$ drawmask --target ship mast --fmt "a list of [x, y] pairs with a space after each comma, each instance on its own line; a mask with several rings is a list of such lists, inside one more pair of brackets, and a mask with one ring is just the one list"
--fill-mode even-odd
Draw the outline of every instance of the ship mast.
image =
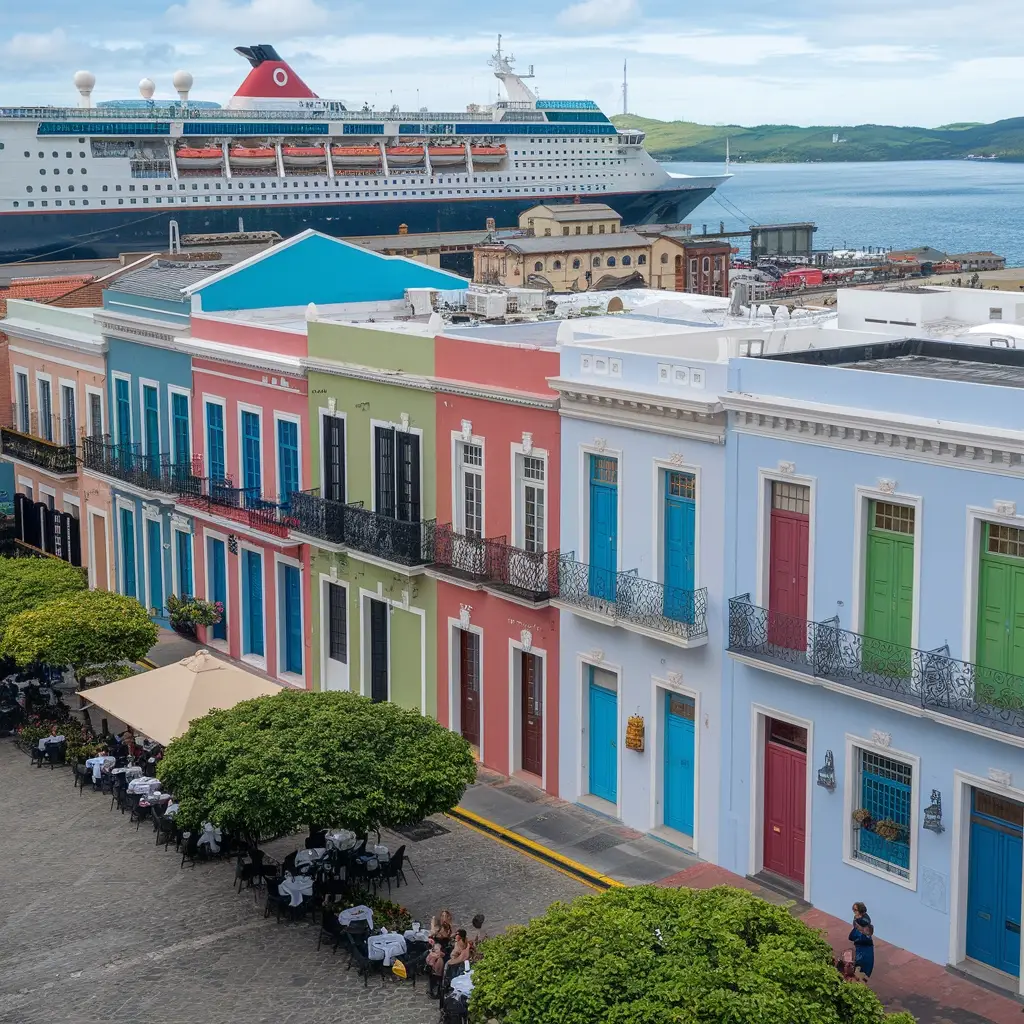
[[511, 54], [503, 54], [501, 45], [502, 37], [499, 33], [496, 53], [487, 61], [494, 70], [494, 74], [505, 87], [507, 97], [510, 102], [528, 104], [531, 109], [535, 106], [536, 98], [530, 88], [524, 83], [524, 79], [530, 79], [534, 77], [533, 66], [529, 65], [529, 71], [525, 74], [519, 74], [514, 71], [515, 57]]
[[622, 93], [622, 101], [623, 107], [622, 111], [623, 115], [628, 114], [628, 93], [627, 70], [627, 61], [624, 59], [623, 70]]

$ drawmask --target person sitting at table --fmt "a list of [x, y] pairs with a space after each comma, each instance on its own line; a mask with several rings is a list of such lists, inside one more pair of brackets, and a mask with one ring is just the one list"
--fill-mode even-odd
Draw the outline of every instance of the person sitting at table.
[[432, 939], [441, 944], [447, 945], [451, 942], [453, 934], [453, 921], [451, 911], [443, 908], [438, 918], [431, 918], [430, 934]]
[[472, 919], [472, 926], [475, 932], [470, 939], [471, 952], [470, 953], [470, 961], [474, 961], [478, 960], [480, 955], [479, 950], [480, 944], [487, 938], [486, 934], [482, 931], [485, 918], [483, 914], [477, 914]]
[[444, 969], [442, 989], [442, 996], [449, 991], [452, 978], [457, 975], [463, 973], [468, 965], [471, 949], [466, 930], [460, 928], [456, 933], [456, 935], [452, 950]]
[[48, 735], [41, 738], [38, 742], [38, 749], [43, 752], [49, 744], [60, 743], [65, 741], [64, 735], [58, 733], [57, 725], [52, 725]]
[[433, 998], [440, 996], [445, 965], [445, 948], [431, 937], [430, 941], [430, 949], [425, 960], [426, 967], [429, 979], [429, 995]]
[[86, 760], [85, 764], [87, 768], [91, 768], [94, 783], [99, 783], [104, 772], [109, 772], [114, 765], [115, 760], [108, 755], [106, 748], [101, 747], [95, 756]]

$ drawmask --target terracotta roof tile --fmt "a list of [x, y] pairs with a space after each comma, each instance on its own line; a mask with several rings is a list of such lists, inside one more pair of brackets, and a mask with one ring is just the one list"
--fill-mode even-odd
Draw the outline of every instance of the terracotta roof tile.
[[44, 301], [60, 297], [92, 281], [92, 275], [75, 275], [62, 277], [21, 279], [13, 281], [9, 287], [0, 292], [5, 299], [26, 299]]

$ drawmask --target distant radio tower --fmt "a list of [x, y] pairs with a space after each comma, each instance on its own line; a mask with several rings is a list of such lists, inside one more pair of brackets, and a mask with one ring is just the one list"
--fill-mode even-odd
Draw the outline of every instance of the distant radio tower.
[[622, 90], [623, 114], [628, 114], [628, 94], [627, 71], [627, 61], [624, 59]]

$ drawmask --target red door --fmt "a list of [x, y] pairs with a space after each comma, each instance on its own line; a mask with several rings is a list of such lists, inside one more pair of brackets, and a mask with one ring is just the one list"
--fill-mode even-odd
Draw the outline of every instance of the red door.
[[460, 678], [460, 722], [462, 735], [472, 746], [479, 746], [480, 736], [480, 694], [479, 635], [469, 630], [459, 630], [460, 640], [459, 656]]
[[801, 884], [804, 880], [806, 812], [806, 731], [788, 723], [769, 720], [767, 727], [764, 786], [764, 840], [763, 863], [764, 869]]
[[542, 683], [539, 660], [536, 656], [522, 651], [521, 658], [522, 701], [522, 725], [521, 764], [523, 770], [538, 775], [543, 775], [543, 730]]
[[809, 533], [809, 490], [806, 486], [775, 482], [772, 486], [772, 505], [770, 523], [768, 608], [769, 643], [790, 650], [804, 650], [806, 646], [806, 633]]

